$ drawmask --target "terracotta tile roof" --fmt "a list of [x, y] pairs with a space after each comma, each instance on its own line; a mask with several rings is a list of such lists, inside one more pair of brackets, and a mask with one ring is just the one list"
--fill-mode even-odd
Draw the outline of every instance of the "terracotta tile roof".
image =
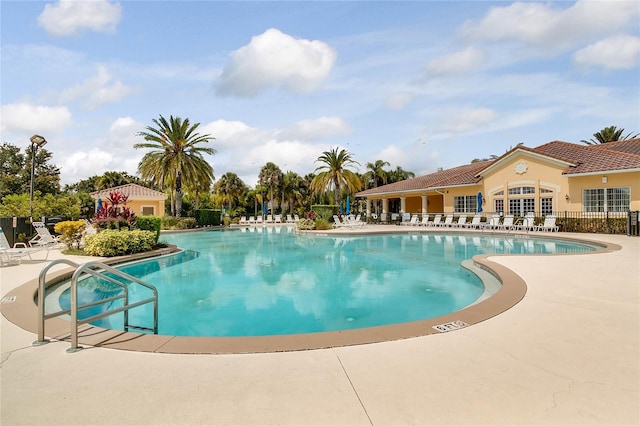
[[378, 187], [369, 189], [356, 194], [358, 197], [384, 193], [394, 193], [431, 188], [436, 188], [448, 186], [466, 185], [478, 183], [480, 179], [477, 175], [480, 171], [491, 164], [496, 160], [492, 160], [468, 164], [409, 179]]
[[573, 143], [558, 141], [553, 141], [534, 148], [530, 148], [523, 146], [517, 146], [496, 160], [486, 161], [464, 165], [418, 177], [366, 190], [355, 194], [359, 197], [381, 194], [397, 193], [422, 190], [461, 185], [469, 185], [477, 183], [482, 179], [478, 175], [485, 169], [509, 155], [515, 151], [520, 150], [553, 158], [571, 164], [563, 171], [563, 175], [604, 172], [619, 170], [631, 170], [640, 169], [640, 138], [630, 140], [613, 142], [595, 145], [581, 145]]
[[97, 199], [101, 198], [103, 199], [108, 197], [110, 192], [116, 191], [128, 196], [129, 200], [142, 199], [161, 199], [163, 200], [167, 198], [166, 194], [158, 191], [135, 184], [128, 184], [110, 188], [103, 190], [91, 192], [90, 194], [92, 198]]
[[542, 154], [564, 160], [576, 164], [569, 167], [562, 172], [566, 175], [601, 172], [640, 168], [640, 154], [632, 153], [635, 151], [640, 151], [640, 138], [635, 140], [623, 141], [597, 145], [580, 145], [566, 142], [554, 141], [537, 147], [532, 151]]

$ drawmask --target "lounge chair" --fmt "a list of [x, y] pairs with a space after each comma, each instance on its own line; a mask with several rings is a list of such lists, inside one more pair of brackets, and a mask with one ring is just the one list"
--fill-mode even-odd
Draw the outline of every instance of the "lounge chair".
[[497, 215], [492, 215], [490, 219], [485, 224], [481, 226], [481, 228], [484, 232], [485, 229], [496, 229], [499, 225], [500, 227], [500, 215], [496, 214]]
[[503, 219], [502, 223], [496, 226], [495, 229], [509, 231], [513, 229], [514, 225], [514, 216], [512, 215], [505, 215]]
[[338, 228], [346, 226], [346, 224], [342, 221], [340, 219], [338, 215], [333, 215], [333, 219], [334, 223], [333, 227], [336, 228]]
[[429, 216], [430, 215], [426, 214], [422, 216], [422, 220], [417, 224], [420, 226], [429, 226], [430, 221], [429, 220]]
[[535, 230], [539, 231], [543, 231], [558, 232], [559, 228], [560, 227], [556, 225], [556, 216], [554, 215], [549, 215], [544, 218], [544, 223], [535, 227]]
[[464, 215], [460, 215], [457, 222], [454, 222], [449, 226], [454, 227], [464, 227], [466, 223], [467, 219], [467, 215], [462, 214]]
[[256, 225], [262, 225], [263, 223], [263, 217], [261, 216], [257, 216], [256, 219]]
[[387, 223], [388, 221], [388, 214], [386, 213], [381, 213], [380, 218], [380, 223]]
[[287, 214], [286, 217], [286, 223], [290, 224], [295, 223], [295, 222], [291, 214]]
[[472, 219], [471, 222], [466, 223], [463, 225], [465, 228], [469, 228], [476, 229], [481, 227], [482, 226], [481, 221], [481, 215], [479, 214], [475, 214]]
[[60, 243], [58, 237], [51, 234], [43, 222], [33, 222], [32, 224], [37, 233], [37, 235], [29, 241], [29, 246], [34, 247], [52, 247]]
[[412, 214], [414, 215], [410, 215], [410, 218], [407, 220], [403, 220], [401, 223], [401, 225], [408, 226], [417, 226], [419, 222], [419, 216], [416, 214]]
[[239, 223], [240, 225], [244, 225], [248, 224], [248, 220], [247, 220], [246, 216], [241, 216], [240, 221], [239, 219]]
[[48, 260], [49, 249], [53, 247], [51, 246], [47, 248], [35, 247], [27, 247], [25, 243], [16, 243], [12, 249], [2, 229], [0, 227], [0, 265], [5, 265], [20, 264], [23, 258], [28, 256], [30, 260], [35, 260], [30, 256], [34, 253], [42, 251], [46, 252], [45, 258], [37, 260]]
[[516, 221], [516, 222], [513, 226], [514, 231], [515, 230], [526, 230], [527, 232], [534, 229], [535, 213], [531, 212], [528, 212], [522, 220]]
[[274, 218], [274, 223], [282, 223], [282, 216], [280, 215], [275, 215]]
[[442, 222], [437, 226], [444, 227], [448, 227], [452, 226], [453, 222], [453, 215], [447, 215], [445, 218], [444, 222]]
[[250, 216], [247, 223], [249, 224], [247, 225], [255, 225], [256, 220], [254, 216]]
[[273, 215], [272, 214], [269, 214], [266, 216], [265, 223], [274, 223]]
[[295, 214], [294, 215], [294, 221], [297, 222], [301, 219], [300, 218], [299, 215]]
[[436, 227], [440, 226], [442, 222], [442, 216], [441, 214], [437, 214], [432, 222], [428, 222], [428, 225], [426, 226], [431, 226]]

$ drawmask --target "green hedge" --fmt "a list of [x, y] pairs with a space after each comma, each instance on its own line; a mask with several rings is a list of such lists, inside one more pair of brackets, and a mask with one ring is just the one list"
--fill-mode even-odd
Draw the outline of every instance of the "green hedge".
[[155, 241], [157, 244], [158, 238], [159, 240], [160, 233], [162, 226], [162, 218], [157, 216], [138, 216], [136, 219], [136, 228], [140, 230], [144, 230], [151, 231], [155, 233]]
[[104, 230], [95, 235], [90, 235], [85, 237], [85, 253], [89, 255], [96, 256], [110, 257], [136, 253], [148, 251], [152, 250], [155, 243], [155, 233], [151, 231], [141, 230], [126, 231], [108, 230]]
[[217, 226], [221, 224], [221, 217], [222, 213], [220, 209], [199, 209], [195, 211], [195, 218], [198, 226]]
[[312, 205], [311, 208], [319, 218], [329, 220], [333, 215], [338, 213], [339, 209], [339, 205]]

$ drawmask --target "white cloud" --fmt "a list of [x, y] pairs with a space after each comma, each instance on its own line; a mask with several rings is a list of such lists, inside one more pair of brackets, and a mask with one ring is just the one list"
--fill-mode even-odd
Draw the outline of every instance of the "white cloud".
[[276, 29], [270, 29], [258, 36], [254, 36], [249, 44], [233, 52], [231, 62], [225, 66], [219, 78], [217, 90], [219, 94], [246, 97], [253, 97], [263, 90], [270, 87], [281, 87], [293, 93], [302, 93], [311, 91], [317, 88], [329, 74], [336, 60], [336, 55], [333, 49], [324, 42], [316, 40], [296, 39]]
[[130, 93], [134, 90], [118, 80], [114, 81], [111, 75], [104, 66], [99, 66], [97, 75], [86, 80], [80, 84], [73, 87], [62, 90], [60, 97], [60, 102], [65, 103], [81, 98], [86, 98], [84, 105], [88, 110], [93, 110], [103, 104], [118, 101]]
[[337, 135], [343, 135], [350, 134], [352, 130], [348, 123], [338, 117], [321, 117], [316, 119], [302, 120], [297, 122], [291, 127], [280, 132], [278, 136], [283, 139], [291, 139], [314, 140]]
[[472, 131], [493, 121], [498, 117], [498, 113], [492, 109], [484, 108], [465, 108], [454, 113], [450, 114], [442, 122], [442, 131], [454, 133], [464, 133]]
[[[142, 137], [136, 136], [137, 133], [144, 130], [145, 126], [143, 123], [136, 121], [130, 117], [122, 117], [115, 120], [110, 127], [107, 137], [106, 146], [110, 149], [131, 149], [136, 143], [140, 143], [144, 141]], [[143, 154], [141, 150], [141, 155]]]
[[579, 50], [574, 54], [573, 59], [576, 64], [586, 66], [598, 66], [607, 69], [628, 69], [637, 67], [640, 55], [640, 37], [636, 37], [628, 35], [617, 35], [599, 41], [584, 48]]
[[33, 133], [41, 134], [45, 136], [52, 134], [59, 134], [72, 123], [72, 114], [66, 106], [54, 107], [39, 105], [34, 105], [24, 102], [3, 105], [1, 111], [1, 125], [2, 133], [8, 132], [15, 133], [26, 133], [29, 137]]
[[121, 7], [119, 3], [113, 3], [107, 0], [93, 0], [89, 1], [67, 0], [61, 0], [54, 4], [49, 4], [45, 5], [43, 12], [39, 15], [38, 20], [39, 24], [48, 32], [53, 35], [62, 36], [72, 35], [84, 30], [91, 30], [101, 32], [110, 32], [114, 31], [121, 18]]
[[385, 103], [388, 108], [394, 110], [398, 110], [402, 109], [408, 105], [412, 101], [413, 97], [410, 93], [398, 93], [388, 97]]
[[462, 36], [474, 41], [517, 41], [528, 45], [532, 45], [555, 51], [573, 47], [582, 42], [604, 35], [614, 33], [627, 26], [636, 25], [640, 10], [634, 1], [617, 1], [613, 2], [595, 1], [578, 1], [569, 8], [561, 9], [554, 7], [557, 3], [548, 3], [516, 2], [508, 6], [492, 8], [484, 18], [479, 21], [466, 21], [461, 28]]
[[439, 57], [431, 61], [427, 66], [428, 73], [437, 75], [462, 74], [475, 70], [485, 62], [486, 58], [485, 54], [479, 49], [471, 46], [463, 50]]

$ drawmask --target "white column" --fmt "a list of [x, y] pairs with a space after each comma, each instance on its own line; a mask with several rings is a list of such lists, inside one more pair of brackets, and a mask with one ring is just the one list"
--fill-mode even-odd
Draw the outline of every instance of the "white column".
[[426, 195], [422, 195], [421, 198], [422, 203], [421, 204], [421, 213], [423, 214], [427, 213], [427, 197]]
[[367, 218], [371, 217], [371, 202], [369, 198], [366, 198], [366, 216]]
[[402, 196], [400, 198], [401, 203], [400, 212], [401, 214], [405, 212], [406, 210], [406, 197]]
[[388, 214], [388, 209], [389, 205], [388, 200], [387, 198], [383, 198], [382, 201], [382, 213], [386, 214], [387, 212]]

